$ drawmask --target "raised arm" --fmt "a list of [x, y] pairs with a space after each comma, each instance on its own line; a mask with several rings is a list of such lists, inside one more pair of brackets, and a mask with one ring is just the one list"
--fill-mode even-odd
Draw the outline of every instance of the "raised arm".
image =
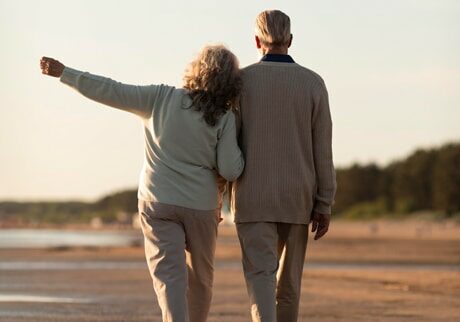
[[231, 111], [222, 117], [224, 123], [218, 139], [217, 148], [217, 170], [222, 177], [229, 181], [235, 181], [243, 171], [244, 167], [244, 159], [241, 151], [237, 143], [235, 120], [235, 116]]
[[61, 81], [75, 89], [83, 95], [93, 100], [106, 105], [133, 113], [147, 119], [151, 114], [152, 109], [157, 98], [166, 88], [166, 86], [158, 85], [139, 86], [123, 84], [112, 79], [83, 72], [67, 67], [58, 61], [44, 56], [39, 63], [43, 74], [55, 77], [59, 77]]

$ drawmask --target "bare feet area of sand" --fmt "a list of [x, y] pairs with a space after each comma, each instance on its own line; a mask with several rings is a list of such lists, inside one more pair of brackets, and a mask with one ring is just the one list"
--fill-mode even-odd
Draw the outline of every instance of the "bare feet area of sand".
[[[323, 240], [315, 241], [310, 237], [303, 279], [299, 321], [335, 322], [340, 321], [410, 321], [460, 321], [460, 225], [454, 222], [410, 221], [387, 221], [355, 222], [337, 221], [332, 224], [329, 234]], [[59, 247], [47, 249], [22, 249], [0, 248], [0, 321], [17, 322], [74, 321], [161, 321], [161, 315], [155, 298], [142, 247]], [[213, 302], [208, 322], [250, 321], [249, 305], [240, 262], [240, 252], [234, 226], [222, 226], [219, 230], [219, 239], [216, 257], [215, 285]]]

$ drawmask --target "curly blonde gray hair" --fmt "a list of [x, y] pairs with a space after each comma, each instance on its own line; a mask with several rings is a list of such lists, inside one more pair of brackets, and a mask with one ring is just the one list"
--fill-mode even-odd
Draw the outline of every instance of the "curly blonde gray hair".
[[190, 63], [184, 76], [184, 83], [183, 87], [189, 91], [189, 95], [192, 100], [192, 107], [203, 113], [203, 117], [207, 124], [211, 126], [215, 126], [221, 116], [229, 110], [237, 110], [240, 93], [242, 88], [242, 81], [240, 73], [238, 60], [234, 54], [223, 45], [211, 45], [203, 48], [197, 58]]

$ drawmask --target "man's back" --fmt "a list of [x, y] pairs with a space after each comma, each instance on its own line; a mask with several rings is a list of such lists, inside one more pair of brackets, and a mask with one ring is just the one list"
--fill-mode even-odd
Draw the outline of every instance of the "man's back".
[[333, 201], [335, 190], [335, 174], [332, 160], [331, 141], [332, 125], [326, 88], [320, 76], [296, 63], [263, 61], [244, 68], [243, 73], [244, 88], [241, 101], [241, 128], [240, 137], [241, 147], [246, 159], [246, 165], [243, 174], [235, 184], [232, 203], [236, 223], [260, 221], [308, 224], [313, 208], [320, 213], [330, 213], [330, 207]]

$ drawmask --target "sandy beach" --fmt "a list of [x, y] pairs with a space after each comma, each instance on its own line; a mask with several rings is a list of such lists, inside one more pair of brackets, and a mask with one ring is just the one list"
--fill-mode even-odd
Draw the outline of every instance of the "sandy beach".
[[[299, 321], [401, 321], [460, 321], [460, 226], [452, 222], [397, 221], [349, 222], [336, 221], [333, 225], [328, 236], [319, 242], [310, 239], [302, 287], [301, 310]], [[141, 247], [94, 248], [90, 247], [47, 249], [0, 249], [0, 321], [35, 321], [161, 321], [160, 311], [156, 302]], [[234, 226], [221, 226], [216, 257], [215, 290], [209, 322], [250, 321], [248, 302], [239, 258], [240, 254]]]

